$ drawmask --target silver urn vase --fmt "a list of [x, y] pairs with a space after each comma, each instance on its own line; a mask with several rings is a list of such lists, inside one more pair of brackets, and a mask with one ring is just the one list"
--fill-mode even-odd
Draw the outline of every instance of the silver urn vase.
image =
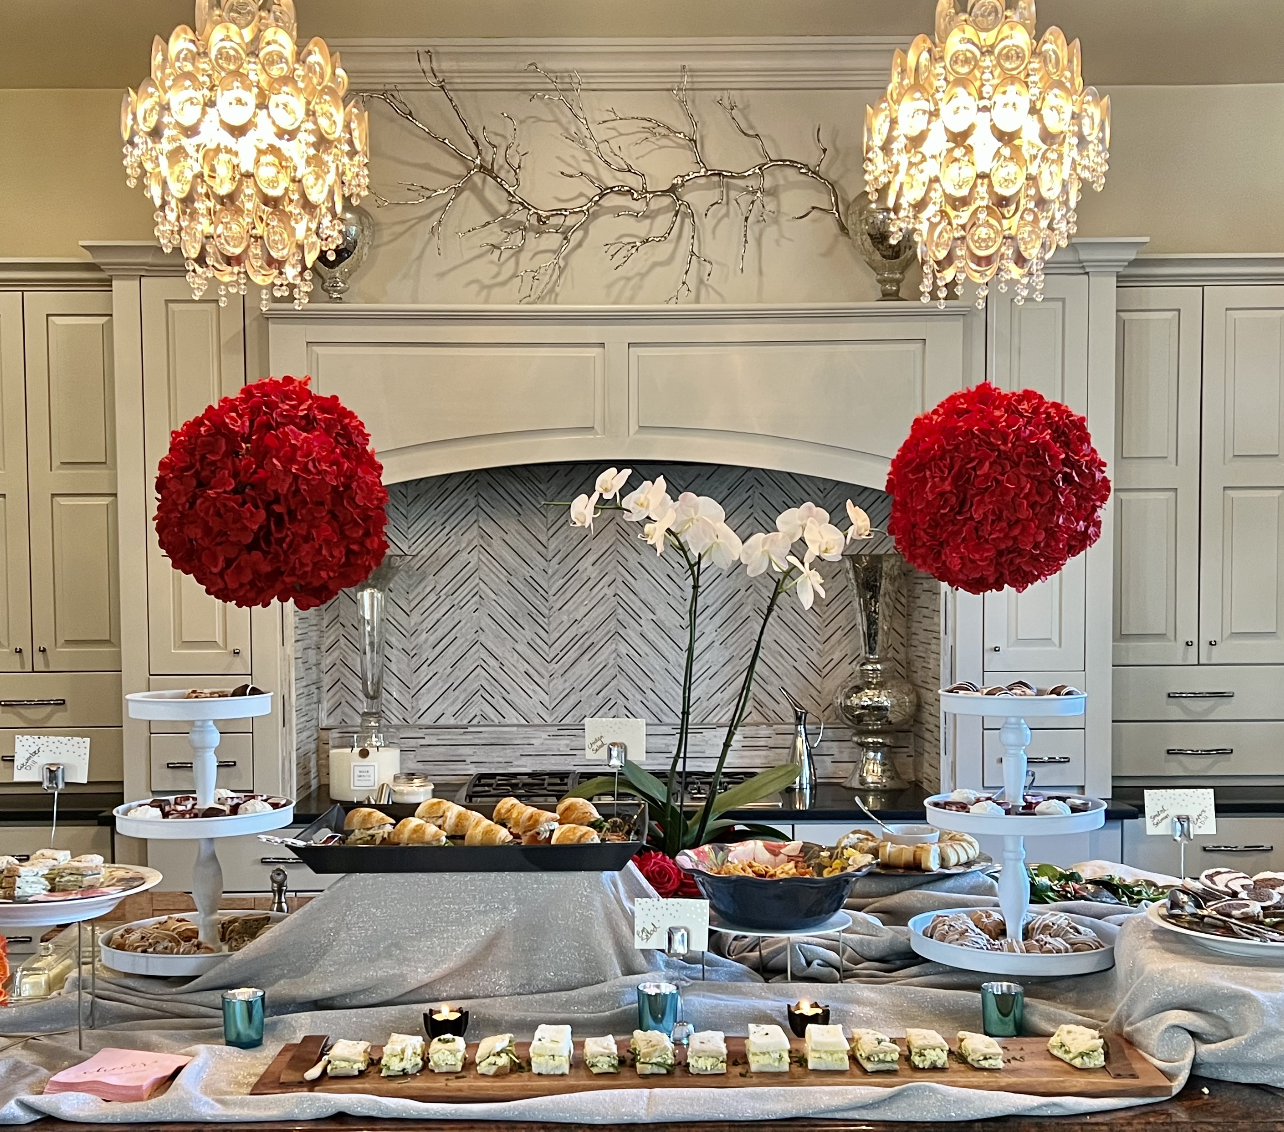
[[333, 301], [342, 301], [350, 286], [351, 278], [364, 263], [374, 242], [375, 226], [372, 216], [364, 209], [349, 202], [338, 216], [343, 234], [340, 243], [334, 248], [321, 251], [311, 269], [320, 284], [321, 290]]
[[855, 680], [840, 694], [837, 706], [844, 720], [854, 729], [860, 758], [848, 784], [861, 790], [880, 791], [901, 790], [907, 785], [893, 764], [893, 735], [911, 728], [919, 697], [911, 684], [891, 669], [886, 654], [897, 607], [903, 604], [904, 562], [895, 552], [882, 554], [846, 554], [843, 559], [856, 597], [858, 630], [862, 654]]
[[862, 257], [874, 272], [880, 288], [880, 301], [903, 301], [901, 291], [908, 268], [916, 258], [917, 250], [914, 234], [910, 233], [897, 240], [893, 240], [890, 227], [892, 216], [891, 210], [878, 207], [866, 192], [858, 199], [856, 231], [857, 244]]

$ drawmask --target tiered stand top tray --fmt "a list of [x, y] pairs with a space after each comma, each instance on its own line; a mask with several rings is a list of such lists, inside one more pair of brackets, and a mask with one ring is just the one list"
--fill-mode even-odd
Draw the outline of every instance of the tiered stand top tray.
[[[425, 1102], [474, 1103], [499, 1102], [609, 1090], [867, 1087], [891, 1088], [925, 1082], [986, 1091], [1002, 1091], [1035, 1096], [1166, 1098], [1174, 1094], [1175, 1086], [1124, 1039], [1110, 1035], [1106, 1067], [1092, 1070], [1077, 1070], [1049, 1054], [1046, 1037], [1001, 1040], [1006, 1061], [1003, 1070], [977, 1070], [951, 1057], [945, 1069], [920, 1070], [910, 1067], [902, 1038], [901, 1066], [894, 1072], [867, 1073], [853, 1061], [848, 1071], [809, 1071], [797, 1061], [805, 1058], [802, 1042], [793, 1041], [788, 1073], [748, 1073], [743, 1038], [727, 1036], [728, 1070], [724, 1075], [692, 1075], [685, 1069], [683, 1049], [677, 1050], [678, 1065], [671, 1074], [640, 1076], [627, 1064], [628, 1039], [617, 1039], [622, 1064], [619, 1074], [592, 1074], [583, 1066], [582, 1043], [576, 1041], [570, 1073], [558, 1076], [537, 1075], [527, 1071], [492, 1077], [478, 1075], [475, 1065], [476, 1044], [469, 1044], [464, 1071], [458, 1074], [436, 1074], [427, 1069], [412, 1076], [383, 1078], [376, 1064], [357, 1077], [321, 1078], [309, 1084], [301, 1075], [319, 1060], [326, 1038], [317, 1034], [283, 1047], [250, 1091], [251, 1095], [312, 1092], [328, 1094], [366, 1094]], [[529, 1043], [517, 1043], [518, 1056], [529, 1063]]]
[[156, 870], [141, 866], [107, 865], [104, 886], [71, 893], [48, 894], [30, 900], [14, 901], [0, 901], [0, 932], [81, 922], [96, 919], [111, 912], [126, 897], [146, 891], [160, 883], [163, 875]]

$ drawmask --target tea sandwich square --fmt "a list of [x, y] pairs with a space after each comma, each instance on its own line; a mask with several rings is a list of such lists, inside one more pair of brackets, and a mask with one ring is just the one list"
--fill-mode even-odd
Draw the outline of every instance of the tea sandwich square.
[[929, 1029], [907, 1028], [905, 1036], [912, 1067], [920, 1069], [932, 1069], [948, 1067], [949, 1048], [944, 1038], [937, 1032]]
[[899, 1062], [900, 1052], [899, 1046], [887, 1036], [873, 1029], [855, 1029], [853, 1033], [853, 1049], [857, 1062], [868, 1072], [897, 1071]]
[[749, 1024], [746, 1051], [750, 1072], [788, 1072], [790, 1047], [788, 1039], [779, 1025]]
[[808, 1069], [815, 1071], [846, 1071], [849, 1067], [849, 1047], [842, 1025], [831, 1025], [809, 1024], [806, 1029], [805, 1038], [805, 1049]]
[[666, 1074], [674, 1070], [675, 1058], [673, 1043], [668, 1035], [658, 1031], [642, 1030], [634, 1030], [630, 1046], [636, 1068], [639, 1075], [651, 1075]]
[[718, 1074], [725, 1074], [727, 1070], [727, 1051], [724, 1034], [720, 1031], [700, 1031], [692, 1035], [689, 1040], [687, 1055], [687, 1068], [693, 1074], [711, 1075]]
[[565, 1075], [569, 1073], [572, 1050], [572, 1033], [570, 1025], [556, 1025], [542, 1024], [537, 1028], [530, 1047], [531, 1067], [534, 1073], [542, 1075]]

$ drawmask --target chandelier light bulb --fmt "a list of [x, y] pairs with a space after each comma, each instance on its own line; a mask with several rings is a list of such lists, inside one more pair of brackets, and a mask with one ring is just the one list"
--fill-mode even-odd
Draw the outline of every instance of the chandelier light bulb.
[[1101, 191], [1109, 163], [1110, 101], [1082, 81], [1079, 41], [1069, 42], [1055, 26], [1036, 39], [1035, 0], [1018, 0], [1009, 8], [1000, 0], [938, 0], [934, 37], [919, 34], [907, 51], [896, 51], [887, 93], [867, 109], [864, 143], [866, 187], [876, 206], [888, 210], [893, 240], [914, 232], [923, 273], [921, 301], [961, 294], [965, 277], [979, 284], [976, 304], [983, 307], [993, 280], [1003, 290], [1014, 284], [1018, 304], [1032, 292], [1041, 300], [1046, 261], [1076, 233], [1077, 205], [1084, 184]]
[[368, 189], [368, 118], [358, 103], [344, 104], [349, 80], [340, 60], [319, 37], [298, 49], [293, 0], [196, 0], [195, 30], [184, 25], [152, 43], [150, 75], [123, 97], [121, 123], [127, 181], [132, 188], [140, 182], [155, 206], [156, 236], [166, 252], [181, 247], [194, 296], [200, 297], [214, 281], [222, 304], [229, 294], [245, 294], [251, 282], [262, 288], [262, 307], [267, 310], [272, 296], [292, 296], [296, 308], [306, 303], [312, 287], [310, 268], [322, 250], [337, 247], [342, 240], [344, 200], [358, 202]]

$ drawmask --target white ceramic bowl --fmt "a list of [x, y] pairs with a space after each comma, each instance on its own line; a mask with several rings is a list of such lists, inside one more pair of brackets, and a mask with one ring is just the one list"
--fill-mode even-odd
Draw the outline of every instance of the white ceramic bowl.
[[883, 839], [895, 844], [910, 846], [922, 844], [936, 844], [939, 840], [940, 830], [927, 824], [893, 823], [888, 825], [887, 830], [880, 830]]

